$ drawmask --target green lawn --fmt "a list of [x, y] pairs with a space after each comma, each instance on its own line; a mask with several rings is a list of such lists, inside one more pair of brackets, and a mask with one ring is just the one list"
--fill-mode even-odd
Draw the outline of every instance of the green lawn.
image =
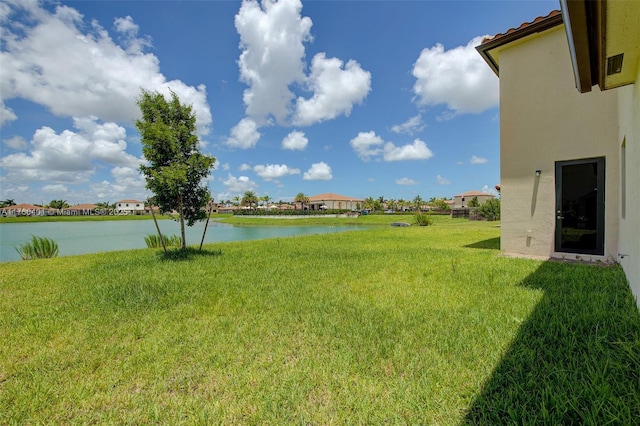
[[640, 316], [620, 268], [511, 259], [499, 256], [499, 230], [494, 224], [440, 219], [435, 226], [398, 228], [383, 225], [354, 232], [209, 245], [205, 253], [180, 260], [165, 260], [153, 249], [0, 264], [0, 424], [84, 423], [151, 424], [398, 424], [533, 424], [633, 424], [640, 416]]

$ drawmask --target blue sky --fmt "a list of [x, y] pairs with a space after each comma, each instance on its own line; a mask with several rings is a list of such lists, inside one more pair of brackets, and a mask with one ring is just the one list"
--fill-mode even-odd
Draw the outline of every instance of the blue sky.
[[470, 190], [492, 191], [499, 180], [499, 129], [498, 80], [474, 49], [483, 36], [501, 33], [560, 7], [557, 1], [264, 1], [70, 1], [48, 2], [5, 0], [0, 4], [2, 35], [0, 70], [1, 157], [0, 198], [37, 204], [61, 198], [72, 204], [148, 197], [138, 168], [143, 160], [139, 137], [133, 124], [139, 113], [135, 101], [141, 90], [173, 91], [196, 112], [201, 149], [219, 160], [208, 182], [216, 200], [227, 200], [248, 190], [287, 202], [300, 192], [310, 195], [329, 192], [364, 198], [369, 196], [402, 199], [448, 197]]

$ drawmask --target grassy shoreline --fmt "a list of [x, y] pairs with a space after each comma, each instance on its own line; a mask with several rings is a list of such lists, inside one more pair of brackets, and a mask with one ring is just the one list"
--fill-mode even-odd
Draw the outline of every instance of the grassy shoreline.
[[0, 264], [0, 423], [121, 423], [210, 424], [357, 423], [483, 424], [526, 423], [632, 423], [640, 414], [640, 316], [620, 268], [514, 259], [499, 256], [499, 231], [494, 224], [450, 221], [433, 226], [398, 228], [383, 225], [355, 232], [206, 245], [206, 253], [175, 261], [161, 259], [157, 250], [147, 249]]
[[[287, 216], [277, 217], [247, 216], [227, 214], [211, 214], [211, 220], [241, 226], [272, 226], [329, 225], [333, 226], [344, 225], [388, 225], [394, 222], [404, 222], [415, 225], [415, 214], [374, 214], [359, 216], [341, 217], [312, 215], [306, 216]], [[89, 216], [75, 215], [73, 216], [34, 216], [0, 217], [0, 224], [5, 223], [61, 222], [86, 221], [138, 220], [153, 220], [151, 215], [102, 216], [98, 215]], [[431, 216], [436, 223], [449, 223], [452, 219], [447, 215], [435, 215]], [[172, 219], [172, 216], [160, 215], [156, 219]], [[454, 223], [464, 223], [469, 221], [465, 219], [455, 219]]]

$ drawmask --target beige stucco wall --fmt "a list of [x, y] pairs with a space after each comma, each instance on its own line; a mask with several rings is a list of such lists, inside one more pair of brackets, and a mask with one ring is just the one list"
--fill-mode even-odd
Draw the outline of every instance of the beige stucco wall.
[[618, 145], [622, 150], [622, 142], [626, 144], [625, 194], [621, 194], [621, 206], [623, 197], [625, 197], [625, 209], [621, 212], [619, 240], [619, 253], [618, 260], [624, 269], [632, 291], [636, 298], [636, 302], [640, 308], [640, 66], [635, 84], [614, 90], [619, 91], [619, 109], [620, 113]]
[[[555, 162], [595, 157], [606, 156], [605, 195], [605, 257], [611, 259], [617, 258], [619, 203], [619, 172], [618, 119], [617, 115], [618, 97], [616, 90], [601, 92], [596, 86], [591, 93], [581, 94], [576, 90], [564, 26], [559, 26], [503, 47], [500, 54], [501, 190], [502, 207], [501, 218], [501, 249], [508, 254], [549, 257], [554, 255], [555, 209]], [[541, 175], [536, 177], [535, 170], [541, 170]]]
[[319, 210], [321, 205], [326, 205], [327, 209], [339, 209], [356, 210], [358, 206], [362, 207], [364, 202], [363, 200], [351, 200], [347, 201], [341, 200], [315, 200], [309, 203], [311, 210]]
[[484, 204], [487, 200], [495, 198], [495, 196], [487, 194], [488, 195], [469, 196], [465, 196], [464, 203], [462, 200], [462, 195], [456, 195], [454, 198], [454, 208], [468, 207], [471, 200], [477, 196], [479, 205]]

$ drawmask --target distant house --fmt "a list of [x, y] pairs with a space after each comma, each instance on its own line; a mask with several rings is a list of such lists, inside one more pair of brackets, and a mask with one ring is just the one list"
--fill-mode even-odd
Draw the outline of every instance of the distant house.
[[484, 40], [477, 50], [500, 79], [501, 221], [501, 248], [504, 253], [525, 256], [574, 258], [620, 262], [637, 299], [640, 295], [640, 1], [560, 0], [561, 9]]
[[44, 216], [49, 214], [53, 209], [37, 206], [30, 204], [22, 203], [16, 205], [8, 206], [0, 209], [0, 212], [3, 217], [28, 216]]
[[90, 215], [94, 214], [97, 208], [96, 204], [78, 204], [80, 205], [71, 206], [63, 209], [62, 213], [65, 215]]
[[451, 208], [460, 208], [469, 207], [469, 202], [473, 199], [477, 197], [478, 203], [480, 205], [484, 204], [488, 200], [496, 198], [494, 195], [477, 191], [469, 191], [464, 193], [455, 195]]
[[125, 214], [130, 214], [137, 215], [145, 213], [145, 206], [144, 202], [136, 200], [123, 200], [115, 203], [115, 209], [116, 213]]
[[309, 201], [308, 205], [310, 210], [339, 209], [343, 209], [355, 211], [362, 208], [365, 200], [354, 197], [350, 197], [333, 193], [324, 193], [322, 194], [316, 195], [309, 197]]

